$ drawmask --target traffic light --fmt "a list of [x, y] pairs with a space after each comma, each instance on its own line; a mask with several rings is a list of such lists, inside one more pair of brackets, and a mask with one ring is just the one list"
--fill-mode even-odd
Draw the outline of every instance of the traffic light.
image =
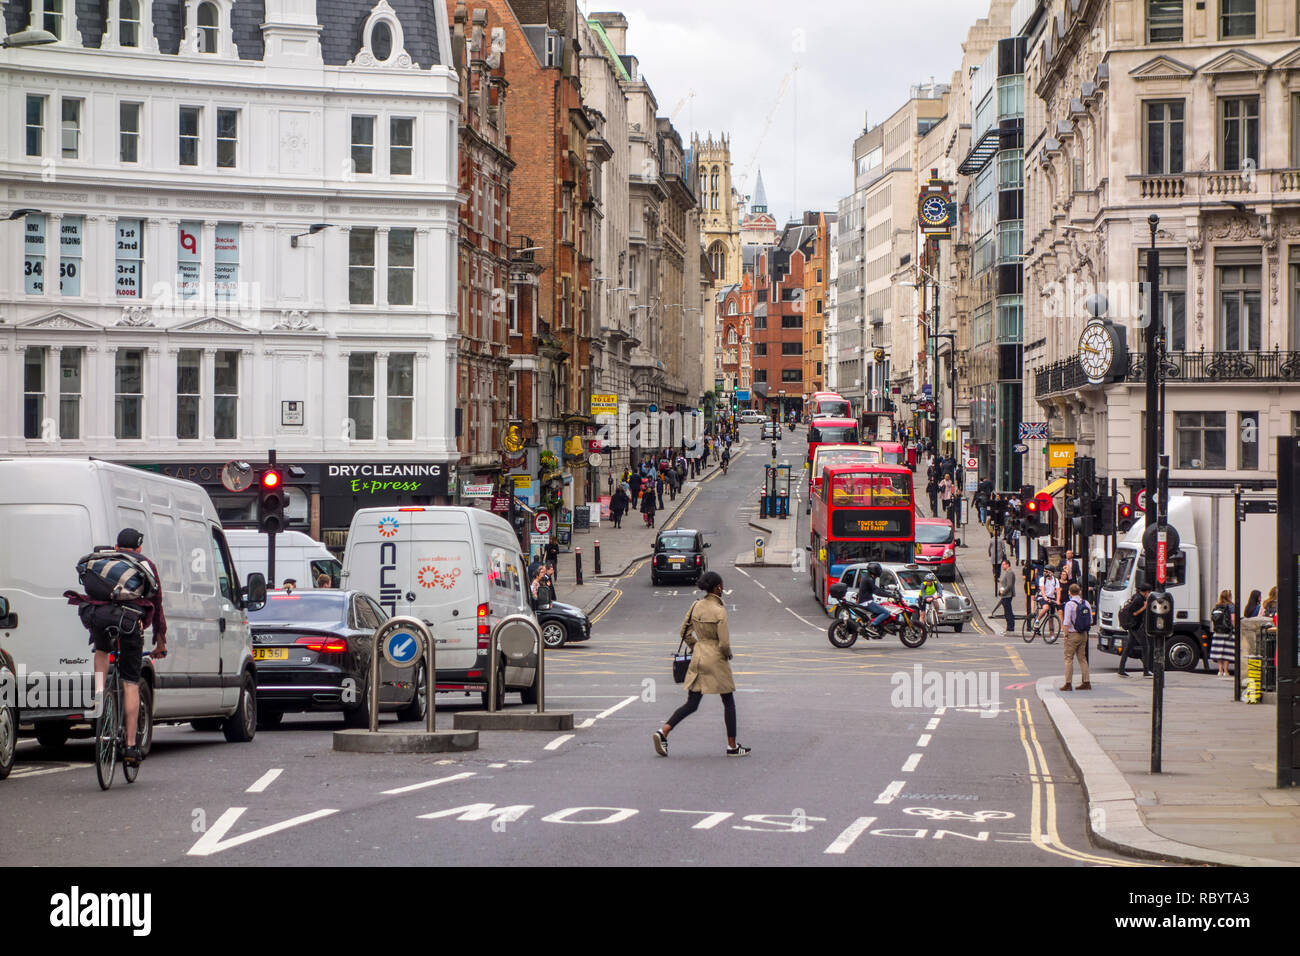
[[273, 467], [263, 472], [260, 479], [258, 505], [258, 527], [262, 533], [275, 534], [284, 530], [286, 525], [285, 506], [286, 502], [282, 474]]
[[1073, 484], [1073, 495], [1067, 499], [1067, 508], [1071, 518], [1072, 527], [1080, 534], [1087, 535], [1091, 533], [1092, 503], [1087, 494], [1086, 487], [1082, 482], [1075, 480]]
[[1174, 604], [1172, 595], [1166, 590], [1153, 590], [1148, 594], [1145, 626], [1148, 636], [1162, 638], [1170, 637], [1173, 633], [1174, 615]]
[[1092, 500], [1093, 530], [1096, 534], [1104, 536], [1113, 534], [1115, 530], [1116, 509], [1114, 496], [1108, 495], [1101, 495]]
[[1046, 515], [1043, 511], [1041, 498], [1035, 496], [1024, 503], [1021, 532], [1027, 537], [1039, 537], [1049, 532], [1049, 527], [1046, 521]]
[[1135, 522], [1134, 507], [1123, 499], [1119, 499], [1116, 511], [1116, 527], [1119, 533], [1127, 533], [1132, 527]]

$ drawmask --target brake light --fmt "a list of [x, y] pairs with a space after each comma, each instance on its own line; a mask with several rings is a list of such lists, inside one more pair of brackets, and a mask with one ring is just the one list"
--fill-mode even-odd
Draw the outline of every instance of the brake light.
[[478, 605], [477, 611], [477, 646], [480, 651], [485, 651], [489, 649], [490, 645], [490, 628], [488, 622], [488, 618], [490, 611], [489, 605], [485, 603]]
[[297, 639], [295, 645], [301, 645], [312, 651], [319, 653], [342, 653], [348, 651], [346, 639], [337, 637], [303, 636]]

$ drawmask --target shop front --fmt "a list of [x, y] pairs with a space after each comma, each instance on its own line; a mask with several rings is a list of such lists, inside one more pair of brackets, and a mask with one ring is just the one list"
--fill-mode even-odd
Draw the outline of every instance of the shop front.
[[430, 462], [366, 461], [362, 462], [343, 462], [321, 465], [320, 486], [322, 540], [332, 549], [342, 551], [354, 513], [363, 508], [451, 504], [450, 489], [456, 466]]
[[[266, 461], [246, 460], [251, 469], [252, 481], [247, 487], [237, 491], [223, 484], [222, 473], [229, 462], [143, 462], [122, 460], [116, 463], [199, 484], [207, 492], [224, 527], [230, 529], [257, 528], [257, 478], [267, 467]], [[289, 530], [302, 531], [319, 538], [321, 464], [281, 463], [277, 466], [284, 476], [284, 487], [287, 498], [286, 512]]]

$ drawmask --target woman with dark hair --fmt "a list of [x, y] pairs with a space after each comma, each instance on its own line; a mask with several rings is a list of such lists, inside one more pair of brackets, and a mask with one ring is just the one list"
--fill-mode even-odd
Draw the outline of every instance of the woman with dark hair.
[[641, 510], [646, 527], [651, 528], [655, 528], [654, 521], [656, 509], [656, 497], [653, 485], [649, 485], [642, 496]]
[[1255, 589], [1251, 591], [1243, 612], [1243, 619], [1259, 616], [1261, 608], [1262, 595], [1260, 590]]
[[1219, 600], [1212, 610], [1212, 617], [1213, 632], [1209, 659], [1218, 665], [1218, 678], [1227, 679], [1231, 677], [1229, 670], [1235, 663], [1235, 653], [1234, 630], [1236, 623], [1236, 608], [1233, 602], [1231, 592], [1226, 589], [1220, 593]]
[[738, 744], [734, 697], [735, 685], [729, 662], [732, 658], [726, 609], [722, 600], [723, 582], [720, 574], [708, 570], [698, 579], [697, 586], [706, 596], [692, 604], [681, 629], [681, 637], [693, 650], [684, 685], [688, 695], [687, 702], [677, 709], [664, 725], [652, 735], [655, 749], [660, 756], [668, 756], [667, 737], [673, 728], [697, 709], [705, 693], [721, 695], [728, 746], [725, 752], [727, 756], [740, 757], [748, 756], [752, 749]]

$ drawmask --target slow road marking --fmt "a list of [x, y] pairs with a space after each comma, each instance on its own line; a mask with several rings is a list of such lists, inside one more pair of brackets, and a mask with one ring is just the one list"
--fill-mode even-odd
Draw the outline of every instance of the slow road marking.
[[245, 790], [249, 793], [262, 793], [283, 773], [282, 769], [271, 769]]

